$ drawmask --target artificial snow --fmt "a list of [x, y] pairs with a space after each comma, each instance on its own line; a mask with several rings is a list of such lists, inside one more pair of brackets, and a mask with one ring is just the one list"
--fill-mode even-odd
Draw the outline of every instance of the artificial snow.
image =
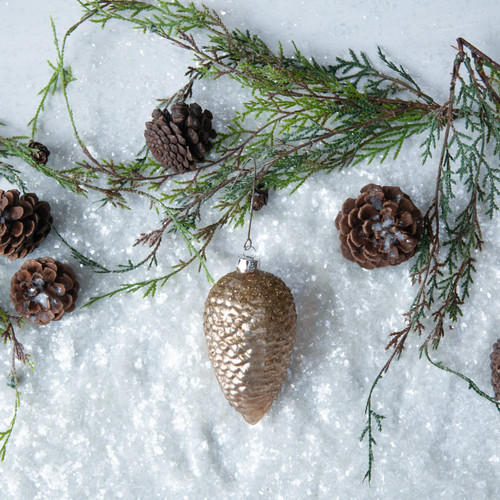
[[44, 292], [42, 292], [37, 294], [37, 295], [30, 299], [32, 303], [33, 302], [39, 304], [42, 308], [43, 310], [47, 310], [49, 307], [49, 296]]
[[[500, 417], [494, 406], [470, 391], [465, 382], [419, 358], [420, 338], [410, 337], [401, 359], [395, 362], [374, 393], [374, 410], [385, 416], [382, 434], [377, 433], [372, 485], [362, 482], [368, 461], [367, 445], [358, 441], [365, 424], [364, 410], [371, 383], [389, 356], [384, 349], [390, 333], [404, 327], [402, 315], [410, 307], [414, 294], [408, 274], [414, 259], [393, 268], [366, 271], [342, 258], [334, 220], [343, 202], [369, 183], [401, 187], [424, 213], [432, 199], [439, 154], [421, 166], [420, 137], [406, 143], [397, 159], [360, 164], [337, 173], [313, 175], [296, 193], [270, 192], [269, 204], [254, 216], [252, 238], [262, 268], [282, 278], [294, 293], [298, 315], [297, 339], [288, 375], [280, 395], [260, 424], [251, 427], [224, 400], [209, 362], [202, 326], [202, 310], [210, 285], [195, 267], [172, 278], [153, 298], [142, 299], [141, 292], [120, 295], [73, 312], [47, 326], [27, 325], [16, 332], [35, 364], [34, 370], [20, 369], [21, 406], [4, 462], [0, 466], [1, 499], [286, 499], [438, 499], [491, 499], [500, 497]], [[499, 60], [498, 25], [500, 6], [496, 0], [395, 1], [255, 0], [251, 1], [205, 0], [208, 5], [218, 10], [229, 27], [255, 32], [277, 50], [280, 39], [289, 54], [294, 40], [303, 53], [329, 65], [350, 48], [364, 51], [375, 61], [379, 44], [391, 60], [404, 64], [425, 91], [441, 103], [447, 100], [456, 37], [462, 36], [494, 59]], [[67, 88], [81, 136], [95, 156], [131, 161], [142, 147], [144, 126], [159, 98], [170, 96], [186, 83], [184, 74], [193, 57], [156, 36], [133, 30], [126, 24], [111, 22], [105, 30], [89, 22], [70, 35], [65, 56], [77, 80]], [[51, 71], [45, 60], [56, 61], [49, 18], [52, 14], [60, 37], [82, 15], [77, 0], [0, 0], [0, 119], [2, 136], [29, 135], [26, 125], [40, 102], [37, 93], [47, 82]], [[78, 197], [18, 162], [32, 191], [51, 204], [55, 227], [71, 245], [109, 268], [143, 258], [149, 249], [133, 246], [136, 236], [155, 227], [159, 219], [142, 200], [130, 200], [130, 212], [99, 203], [100, 196]], [[489, 353], [499, 335], [500, 303], [500, 226], [481, 213], [485, 250], [477, 257], [475, 283], [463, 317], [447, 334], [434, 358], [471, 377], [491, 395]], [[126, 283], [163, 275], [187, 253], [181, 236], [166, 234], [156, 270], [141, 268], [127, 274], [98, 274], [79, 266], [53, 231], [31, 257], [51, 257], [73, 266], [82, 289], [77, 305]], [[48, 101], [35, 139], [49, 146], [51, 168], [68, 169], [83, 156], [74, 138], [61, 94]], [[250, 93], [225, 79], [195, 83], [194, 100], [214, 113], [214, 126], [222, 131]], [[216, 234], [208, 253], [210, 271], [215, 280], [235, 268], [246, 237], [247, 227]], [[13, 313], [9, 300], [9, 282], [21, 261], [0, 263], [0, 304]], [[0, 430], [7, 428], [13, 411], [14, 391], [0, 383]], [[10, 348], [0, 345], [0, 373], [10, 373]], [[201, 217], [208, 221], [217, 214], [206, 206]], [[466, 189], [456, 185], [458, 201]]]

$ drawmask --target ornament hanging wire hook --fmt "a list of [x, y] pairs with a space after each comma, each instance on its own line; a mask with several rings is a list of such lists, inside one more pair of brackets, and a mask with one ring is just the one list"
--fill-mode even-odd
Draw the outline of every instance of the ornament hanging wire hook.
[[254, 257], [256, 250], [252, 243], [251, 236], [251, 230], [254, 210], [253, 205], [255, 193], [257, 173], [257, 163], [255, 157], [249, 157], [243, 162], [242, 169], [249, 161], [253, 160], [254, 165], [253, 172], [252, 192], [250, 200], [250, 214], [249, 221], [247, 238], [243, 246], [244, 250], [244, 256], [248, 256], [246, 253], [253, 249], [253, 255], [250, 257]]

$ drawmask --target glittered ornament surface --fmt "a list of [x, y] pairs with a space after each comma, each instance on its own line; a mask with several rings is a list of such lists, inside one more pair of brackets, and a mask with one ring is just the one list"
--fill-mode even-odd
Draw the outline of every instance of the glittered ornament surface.
[[296, 312], [293, 296], [284, 282], [273, 274], [256, 269], [251, 272], [242, 272], [238, 270], [230, 273], [221, 278], [210, 291], [205, 304], [204, 317], [204, 328], [210, 360], [213, 364], [218, 382], [229, 403], [251, 424], [256, 424], [268, 410], [280, 391], [286, 376], [296, 332]]

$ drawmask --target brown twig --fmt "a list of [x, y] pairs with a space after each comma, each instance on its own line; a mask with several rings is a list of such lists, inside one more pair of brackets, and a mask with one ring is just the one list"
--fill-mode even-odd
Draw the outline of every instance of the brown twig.
[[7, 341], [12, 342], [11, 367], [10, 376], [15, 382], [15, 387], [17, 387], [17, 380], [16, 361], [21, 362], [24, 366], [28, 361], [28, 355], [25, 354], [23, 345], [17, 340], [15, 333], [13, 322], [20, 324], [21, 318], [16, 316], [6, 315], [4, 320], [6, 324], [4, 331], [0, 334], [0, 338], [5, 344]]

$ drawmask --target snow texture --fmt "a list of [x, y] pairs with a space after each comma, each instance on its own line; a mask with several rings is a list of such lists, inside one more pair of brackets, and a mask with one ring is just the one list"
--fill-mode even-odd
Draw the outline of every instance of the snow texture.
[[[417, 355], [420, 339], [412, 337], [401, 360], [395, 363], [375, 393], [375, 410], [385, 416], [383, 433], [376, 436], [374, 477], [371, 486], [361, 482], [367, 466], [367, 448], [357, 440], [365, 424], [364, 406], [371, 383], [386, 359], [387, 334], [402, 327], [402, 315], [414, 297], [408, 276], [411, 261], [394, 268], [366, 271], [342, 258], [333, 221], [344, 200], [366, 184], [399, 185], [424, 212], [432, 199], [437, 159], [422, 167], [418, 138], [406, 145], [396, 161], [365, 164], [330, 175], [316, 175], [294, 194], [272, 192], [268, 206], [254, 216], [253, 237], [261, 268], [280, 276], [294, 292], [298, 313], [297, 339], [289, 372], [281, 394], [260, 423], [252, 428], [224, 401], [209, 362], [202, 327], [202, 310], [210, 285], [194, 268], [174, 278], [151, 299], [141, 300], [141, 294], [121, 295], [74, 312], [48, 327], [28, 326], [17, 333], [35, 362], [35, 371], [21, 371], [19, 416], [0, 474], [1, 499], [257, 499], [351, 498], [422, 499], [490, 499], [500, 497], [500, 419], [494, 406], [472, 393], [462, 380], [438, 370]], [[462, 36], [498, 61], [500, 57], [498, 29], [500, 6], [497, 0], [398, 1], [394, 0], [273, 0], [234, 1], [205, 0], [219, 11], [228, 25], [257, 33], [275, 48], [279, 39], [289, 51], [292, 38], [303, 52], [329, 64], [352, 49], [365, 51], [375, 61], [377, 46], [406, 67], [439, 102], [446, 101], [457, 36]], [[68, 87], [77, 125], [92, 152], [100, 156], [129, 161], [142, 146], [144, 125], [159, 97], [167, 97], [181, 87], [192, 56], [162, 40], [114, 22], [105, 31], [89, 23], [72, 35], [65, 55], [78, 80]], [[38, 105], [37, 93], [47, 82], [50, 72], [45, 60], [55, 60], [49, 18], [52, 14], [60, 35], [81, 16], [77, 1], [0, 0], [0, 118], [3, 136], [27, 135], [26, 125]], [[131, 212], [99, 206], [98, 197], [76, 197], [37, 173], [30, 173], [29, 188], [51, 204], [56, 227], [71, 244], [108, 267], [140, 258], [148, 250], [132, 246], [137, 235], [158, 221], [144, 202], [131, 200]], [[459, 323], [448, 334], [435, 357], [470, 376], [491, 394], [489, 353], [499, 334], [500, 304], [500, 227], [481, 214], [486, 244], [477, 264], [478, 272], [470, 301]], [[66, 168], [81, 157], [59, 94], [48, 105], [36, 139], [50, 147], [52, 168]], [[73, 266], [82, 286], [78, 303], [149, 274], [144, 268], [127, 275], [105, 276], [80, 267], [52, 232], [32, 257], [50, 256]], [[214, 111], [216, 128], [223, 129], [248, 93], [225, 79], [196, 86], [195, 101]], [[209, 257], [209, 269], [216, 279], [234, 269], [247, 234], [245, 228], [216, 235]], [[187, 253], [181, 240], [172, 235], [162, 246], [158, 276]], [[8, 284], [21, 262], [0, 262], [1, 306], [9, 307]], [[13, 390], [0, 384], [0, 428], [6, 428], [13, 409]], [[0, 373], [9, 373], [9, 348], [1, 348]]]

